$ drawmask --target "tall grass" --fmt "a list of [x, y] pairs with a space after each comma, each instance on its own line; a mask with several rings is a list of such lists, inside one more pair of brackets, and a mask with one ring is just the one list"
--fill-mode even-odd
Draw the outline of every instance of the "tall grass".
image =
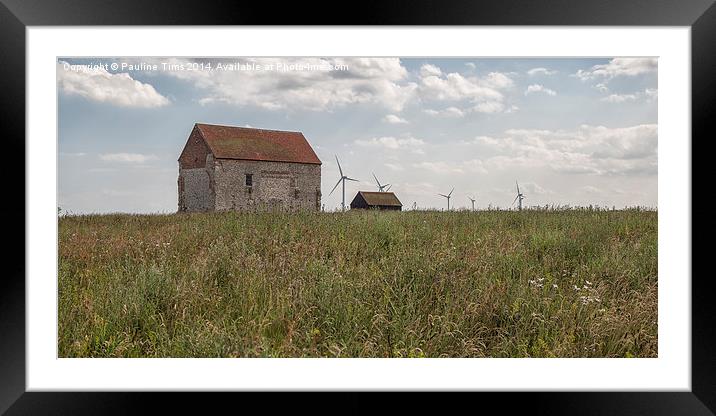
[[229, 213], [147, 216], [133, 215], [67, 216], [59, 219], [59, 356], [65, 357], [657, 357], [657, 213], [653, 211], [541, 211], [513, 212], [370, 212], [285, 214]]

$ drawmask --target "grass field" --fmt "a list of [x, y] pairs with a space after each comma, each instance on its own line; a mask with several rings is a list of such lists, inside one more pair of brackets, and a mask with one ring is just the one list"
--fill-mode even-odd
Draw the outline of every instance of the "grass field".
[[59, 218], [59, 357], [657, 357], [657, 211], [614, 211], [564, 210], [560, 211], [402, 212], [371, 212], [283, 214], [229, 213], [210, 214], [66, 216]]

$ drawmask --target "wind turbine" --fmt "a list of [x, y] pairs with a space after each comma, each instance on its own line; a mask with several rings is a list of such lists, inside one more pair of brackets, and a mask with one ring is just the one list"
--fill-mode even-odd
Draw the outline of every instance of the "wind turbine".
[[512, 204], [513, 206], [516, 201], [518, 201], [519, 202], [518, 207], [521, 212], [522, 208], [522, 200], [526, 197], [520, 191], [518, 183], [516, 181], [517, 189], [517, 195], [515, 199]]
[[437, 194], [444, 197], [447, 199], [448, 211], [450, 208], [450, 201], [451, 195], [454, 190], [454, 187], [450, 192], [450, 193], [446, 195], [442, 194]]
[[471, 201], [472, 205], [472, 211], [476, 210], [475, 209], [475, 201], [477, 200], [471, 197], [469, 197], [467, 198]]
[[340, 174], [340, 178], [334, 187], [329, 194], [329, 197], [341, 182], [342, 184], [342, 204], [341, 202], [342, 211], [345, 211], [345, 182], [346, 180], [355, 181], [359, 181], [356, 179], [354, 179], [347, 176], [343, 174], [340, 164], [336, 155], [336, 159], [338, 166]]
[[393, 185], [387, 184], [385, 184], [381, 185], [381, 184], [373, 172], [373, 175], [376, 181], [378, 186], [379, 192], [385, 192], [389, 190], [392, 186]]

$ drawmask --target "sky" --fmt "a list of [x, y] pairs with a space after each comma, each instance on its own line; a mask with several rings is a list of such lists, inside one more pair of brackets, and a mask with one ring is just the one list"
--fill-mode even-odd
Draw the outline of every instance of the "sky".
[[177, 211], [178, 158], [195, 122], [302, 132], [322, 162], [322, 201], [328, 211], [341, 207], [340, 186], [329, 195], [339, 177], [336, 155], [345, 173], [359, 181], [346, 183], [346, 205], [359, 190], [378, 190], [373, 174], [383, 183], [390, 183], [405, 209], [446, 208], [446, 199], [438, 195], [452, 192], [451, 208], [470, 208], [473, 197], [477, 208], [512, 208], [518, 182], [527, 206], [563, 205], [576, 206], [657, 207], [657, 58], [377, 58], [60, 58], [57, 62], [58, 113], [58, 206], [63, 212], [75, 214], [120, 212], [139, 213], [169, 213]]

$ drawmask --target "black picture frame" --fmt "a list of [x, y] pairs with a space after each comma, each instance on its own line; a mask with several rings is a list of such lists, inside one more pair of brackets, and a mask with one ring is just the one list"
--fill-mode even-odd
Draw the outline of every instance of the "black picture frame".
[[[15, 414], [123, 414], [152, 410], [146, 402], [187, 412], [229, 408], [237, 411], [256, 404], [270, 412], [304, 410], [337, 413], [368, 413], [376, 410], [402, 413], [438, 409], [442, 412], [457, 406], [478, 411], [498, 408], [500, 413], [551, 414], [645, 414], [674, 414], [713, 415], [716, 411], [716, 355], [712, 346], [716, 332], [715, 311], [710, 288], [711, 273], [692, 275], [692, 388], [690, 392], [526, 393], [485, 393], [447, 398], [412, 394], [379, 405], [375, 402], [387, 396], [358, 393], [338, 393], [319, 398], [289, 396], [280, 400], [266, 400], [265, 395], [246, 400], [236, 394], [136, 393], [34, 393], [25, 391], [25, 227], [26, 221], [25, 184], [17, 176], [25, 176], [25, 146], [26, 26], [87, 25], [227, 25], [294, 24], [325, 25], [345, 24], [390, 25], [446, 25], [691, 26], [692, 67], [692, 189], [699, 189], [708, 176], [696, 169], [695, 157], [706, 157], [703, 147], [709, 142], [709, 128], [714, 118], [716, 59], [713, 45], [716, 38], [716, 7], [711, 0], [666, 0], [650, 2], [646, 0], [543, 0], [539, 1], [497, 0], [479, 2], [464, 0], [359, 3], [295, 2], [288, 3], [203, 1], [177, 2], [166, 0], [144, 1], [60, 0], [0, 0], [0, 123], [6, 155], [4, 174], [14, 177], [3, 182], [6, 198], [0, 209], [11, 231], [5, 238], [5, 274], [0, 292], [0, 413]], [[709, 204], [692, 205], [692, 213], [704, 218]], [[706, 219], [693, 237], [710, 232], [712, 220]], [[709, 247], [692, 242], [692, 264], [695, 256]], [[13, 220], [22, 214], [24, 222]], [[701, 152], [693, 152], [696, 143]]]

